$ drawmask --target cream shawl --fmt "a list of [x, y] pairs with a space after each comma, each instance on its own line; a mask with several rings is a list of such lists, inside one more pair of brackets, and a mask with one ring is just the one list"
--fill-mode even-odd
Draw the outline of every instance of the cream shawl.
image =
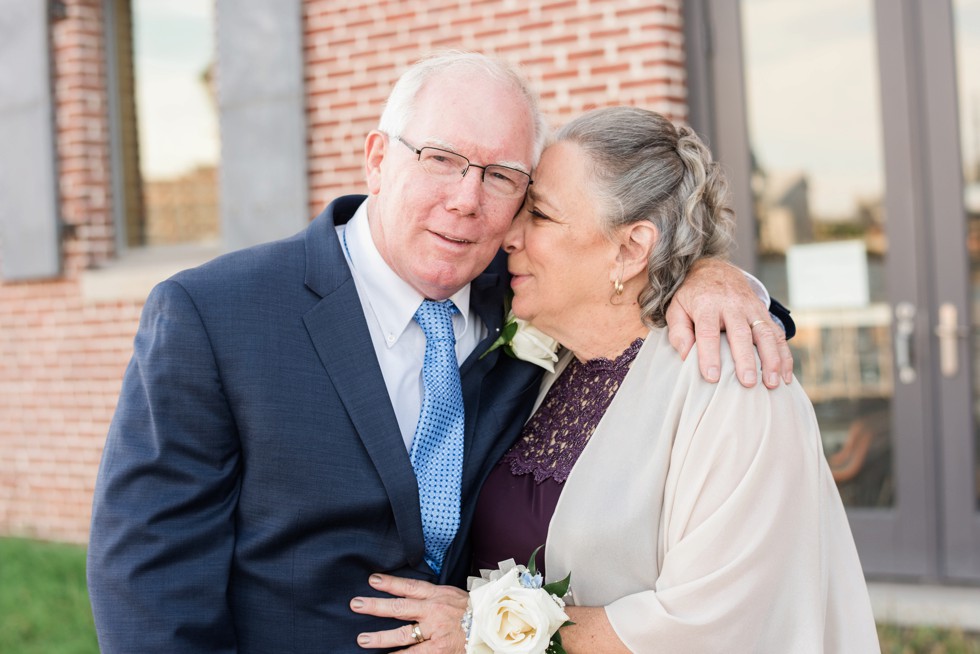
[[[726, 342], [723, 338], [721, 382], [709, 385], [700, 378], [695, 351], [683, 363], [668, 341], [666, 330], [651, 330], [621, 387], [566, 482], [548, 531], [546, 558], [549, 580], [571, 573], [574, 604], [605, 607], [609, 621], [623, 642], [634, 652], [854, 652], [880, 652], [865, 582], [843, 507], [826, 462], [812, 406], [797, 382], [771, 391], [759, 385], [749, 390], [738, 384]], [[567, 351], [556, 372], [544, 380], [538, 403], [571, 357]]]

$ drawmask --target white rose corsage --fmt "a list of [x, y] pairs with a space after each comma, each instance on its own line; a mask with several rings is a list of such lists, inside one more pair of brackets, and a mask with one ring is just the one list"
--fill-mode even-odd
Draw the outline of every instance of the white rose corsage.
[[557, 350], [560, 344], [556, 340], [548, 336], [525, 320], [516, 317], [512, 311], [508, 311], [507, 318], [499, 336], [490, 347], [482, 354], [481, 358], [498, 348], [502, 348], [507, 355], [535, 364], [553, 373], [554, 369], [554, 363], [558, 361]]
[[462, 620], [462, 626], [467, 635], [466, 654], [565, 654], [559, 632], [560, 627], [572, 624], [564, 610], [565, 604], [562, 598], [567, 594], [571, 575], [560, 581], [543, 584], [542, 574], [536, 572], [535, 562], [536, 549], [527, 567], [515, 564], [513, 559], [501, 562], [498, 570], [481, 570], [481, 578], [470, 577], [468, 581], [470, 595], [468, 608]]

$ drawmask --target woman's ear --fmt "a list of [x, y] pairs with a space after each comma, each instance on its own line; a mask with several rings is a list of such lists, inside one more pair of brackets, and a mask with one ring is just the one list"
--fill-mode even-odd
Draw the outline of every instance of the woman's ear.
[[640, 273], [646, 274], [649, 258], [655, 246], [659, 236], [659, 230], [652, 222], [641, 220], [625, 227], [622, 236], [622, 245], [620, 249], [620, 255], [623, 259], [623, 278], [628, 279]]
[[369, 133], [365, 141], [365, 171], [367, 184], [370, 195], [376, 195], [380, 192], [381, 184], [381, 169], [386, 150], [388, 139], [384, 133], [374, 130]]

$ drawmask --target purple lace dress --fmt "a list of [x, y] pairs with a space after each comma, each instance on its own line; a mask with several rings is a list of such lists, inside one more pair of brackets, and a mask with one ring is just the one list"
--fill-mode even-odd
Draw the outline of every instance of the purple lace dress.
[[[520, 564], [527, 564], [534, 549], [545, 544], [549, 525], [565, 481], [618, 390], [644, 340], [638, 338], [615, 360], [599, 358], [583, 363], [574, 358], [550, 388], [539, 408], [525, 425], [518, 440], [505, 454], [488, 476], [478, 500], [471, 534], [473, 545], [473, 575], [480, 569], [496, 569], [498, 562], [511, 558]], [[544, 548], [537, 556], [538, 569], [544, 570]]]

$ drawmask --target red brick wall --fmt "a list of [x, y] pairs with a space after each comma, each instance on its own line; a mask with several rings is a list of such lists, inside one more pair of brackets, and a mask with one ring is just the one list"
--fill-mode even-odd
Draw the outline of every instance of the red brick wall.
[[[57, 137], [62, 215], [68, 227], [63, 244], [65, 276], [58, 281], [0, 284], [0, 534], [29, 535], [47, 539], [83, 542], [87, 537], [91, 498], [99, 457], [129, 355], [141, 305], [137, 302], [94, 302], [83, 299], [79, 273], [114, 256], [101, 0], [67, 0], [68, 17], [53, 26]], [[361, 155], [364, 135], [375, 126], [387, 91], [400, 70], [428, 50], [440, 48], [483, 50], [521, 64], [543, 97], [543, 108], [555, 124], [590, 107], [621, 103], [640, 104], [682, 120], [686, 115], [680, 1], [642, 2], [635, 0], [551, 0], [543, 2], [504, 0], [351, 1], [307, 0], [305, 17], [309, 127], [311, 213], [317, 213], [334, 195], [363, 190]]]
[[613, 104], [636, 104], [662, 112], [680, 121], [687, 117], [680, 0], [642, 2], [635, 0], [554, 0], [519, 2], [508, 0], [436, 0], [420, 1], [354, 0], [344, 4], [329, 0], [308, 0], [306, 7], [306, 76], [309, 120], [310, 181], [311, 211], [314, 215], [337, 194], [363, 191], [362, 155], [364, 135], [376, 126], [388, 90], [400, 71], [424, 53], [434, 49], [478, 50], [500, 56], [522, 67], [542, 97], [542, 109], [556, 125], [586, 109]]
[[68, 280], [57, 282], [0, 285], [0, 498], [0, 534], [30, 535], [48, 539], [84, 542], [87, 538], [91, 496], [105, 432], [119, 392], [122, 373], [128, 360], [140, 308], [138, 303], [95, 304], [83, 301], [76, 281]]
[[101, 0], [68, 0], [66, 18], [52, 24], [56, 142], [59, 172], [60, 212], [65, 224], [62, 279], [28, 283], [6, 283], [0, 278], [0, 534], [29, 535], [47, 539], [84, 542], [87, 538], [91, 496], [105, 432], [117, 399], [122, 373], [130, 354], [140, 303], [99, 303], [83, 301], [78, 273], [113, 256], [114, 244], [110, 204], [109, 155]]
[[109, 259], [114, 254], [114, 235], [110, 205], [110, 176], [105, 57], [102, 0], [74, 0], [66, 2], [67, 18], [55, 23], [52, 28], [54, 75], [54, 90], [61, 203], [61, 214], [67, 229], [63, 245], [65, 270], [69, 275]]

